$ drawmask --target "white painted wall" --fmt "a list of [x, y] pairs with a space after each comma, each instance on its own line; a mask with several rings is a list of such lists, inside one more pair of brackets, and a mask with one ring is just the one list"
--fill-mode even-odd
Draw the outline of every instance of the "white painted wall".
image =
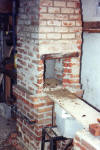
[[[100, 109], [100, 33], [83, 33], [83, 41], [82, 54], [83, 52], [82, 59], [81, 77], [81, 79], [82, 87], [84, 91], [84, 93], [83, 98], [90, 103], [95, 106], [99, 109]], [[85, 21], [100, 21], [100, 15], [98, 18], [96, 15], [96, 10], [97, 12], [96, 6], [98, 1], [100, 2], [100, 0], [80, 0], [82, 1], [83, 15], [84, 22]]]
[[56, 119], [56, 123], [58, 128], [59, 133], [65, 137], [71, 138], [75, 138], [74, 137], [76, 133], [76, 132], [84, 128], [83, 127], [75, 118], [74, 118], [69, 114], [62, 108], [57, 104], [55, 104]]
[[81, 82], [83, 86], [82, 87], [84, 91], [84, 93], [83, 98], [95, 106], [100, 109], [100, 34], [96, 34], [84, 33], [83, 36], [83, 48], [82, 63], [81, 78]]
[[48, 60], [44, 61], [46, 62], [46, 68], [45, 77], [48, 78], [54, 78], [60, 80], [62, 80], [62, 78], [57, 78], [57, 74], [58, 75], [62, 77], [63, 67], [62, 63], [62, 59], [54, 59], [56, 60], [51, 59], [53, 60]]
[[81, 0], [82, 4], [83, 12], [83, 20], [86, 21], [100, 21], [100, 7], [98, 7], [98, 2], [100, 2], [100, 0]]
[[46, 68], [45, 77], [48, 78], [54, 78], [55, 74], [54, 67], [55, 69], [55, 60], [48, 60], [44, 61], [46, 62]]

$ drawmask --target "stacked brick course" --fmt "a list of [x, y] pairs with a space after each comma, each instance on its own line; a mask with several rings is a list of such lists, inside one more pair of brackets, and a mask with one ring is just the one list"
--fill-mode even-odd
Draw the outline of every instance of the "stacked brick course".
[[38, 150], [40, 149], [40, 143], [42, 131], [42, 128], [45, 126], [51, 126], [52, 124], [52, 115], [53, 101], [51, 101], [48, 97], [44, 96], [38, 96], [36, 97], [27, 92], [28, 91], [23, 90], [16, 86], [15, 88], [14, 86], [14, 94], [16, 95], [17, 99], [17, 105], [18, 111], [19, 111], [31, 121], [36, 121], [36, 123], [32, 125], [29, 124], [24, 120], [19, 117], [17, 119], [17, 124], [18, 130], [21, 136], [18, 137], [18, 140], [20, 143], [25, 145], [26, 149], [33, 150], [33, 149]]
[[[81, 15], [80, 4], [80, 0], [20, 0], [19, 12], [18, 16], [17, 27], [17, 86], [14, 87], [13, 90], [17, 98], [17, 106], [19, 111], [21, 112], [31, 120], [36, 120], [36, 124], [33, 126], [31, 126], [24, 121], [17, 117], [17, 123], [18, 129], [21, 133], [21, 137], [19, 137], [19, 141], [23, 143], [27, 149], [31, 150], [32, 149], [39, 150], [39, 148], [41, 137], [41, 130], [43, 126], [50, 126], [52, 122], [52, 110], [53, 102], [47, 97], [43, 96], [43, 83], [44, 63], [41, 59], [41, 55], [46, 54], [58, 53], [65, 54], [71, 52], [79, 52], [79, 58], [73, 58], [61, 60], [60, 63], [63, 68], [59, 72], [59, 67], [54, 69], [58, 70], [55, 76], [61, 79], [61, 75], [62, 75], [63, 87], [72, 87], [78, 91], [80, 90], [80, 83], [79, 79], [80, 71], [80, 67], [81, 45], [82, 41], [81, 36], [82, 30]], [[56, 65], [60, 61], [56, 60]], [[63, 70], [63, 76], [62, 74]]]
[[78, 51], [80, 54], [81, 46], [81, 37], [82, 27], [81, 16], [80, 5], [80, 1], [78, 0], [65, 0], [61, 1], [57, 0], [40, 0], [40, 11], [39, 26], [39, 30], [40, 36], [42, 33], [43, 39], [41, 36], [41, 39], [39, 43], [39, 48], [40, 54], [55, 53], [63, 53], [74, 52]]

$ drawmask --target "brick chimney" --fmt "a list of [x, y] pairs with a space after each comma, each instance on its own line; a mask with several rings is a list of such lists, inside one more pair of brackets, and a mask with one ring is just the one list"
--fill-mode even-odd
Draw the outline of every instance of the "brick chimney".
[[[44, 95], [44, 68], [45, 70], [43, 56], [50, 56], [52, 55], [57, 56], [59, 53], [60, 58], [55, 60], [56, 66], [56, 73], [55, 74], [58, 79], [62, 80], [62, 87], [66, 87], [76, 93], [80, 92], [80, 68], [81, 46], [82, 41], [81, 37], [82, 31], [81, 10], [80, 5], [80, 0], [20, 0], [20, 3], [17, 24], [17, 85], [13, 87], [13, 91], [17, 98], [17, 105], [18, 111], [31, 120], [35, 120], [37, 122], [33, 125], [28, 124], [25, 120], [20, 117], [17, 118], [17, 125], [18, 129], [22, 136], [18, 138], [20, 142], [24, 144], [26, 148], [31, 149], [40, 150], [41, 131], [42, 127], [47, 126], [51, 126], [52, 122], [52, 111], [53, 103], [48, 97]], [[62, 58], [60, 57], [71, 54], [75, 54], [76, 52], [78, 55], [78, 57]], [[60, 64], [60, 67], [62, 67], [61, 71], [59, 71], [59, 66], [57, 70], [57, 64]]]

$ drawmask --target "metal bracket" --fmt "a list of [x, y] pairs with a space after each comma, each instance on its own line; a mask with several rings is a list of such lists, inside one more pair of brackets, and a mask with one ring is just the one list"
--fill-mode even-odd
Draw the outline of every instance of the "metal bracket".
[[12, 115], [15, 116], [15, 115], [21, 119], [23, 120], [30, 125], [34, 125], [36, 122], [36, 120], [31, 120], [19, 111], [17, 110], [17, 106], [16, 105], [12, 105], [11, 108]]
[[[60, 141], [69, 140], [69, 143], [67, 144], [65, 149], [63, 150], [67, 150], [67, 148], [71, 145], [73, 141], [72, 138], [67, 138], [62, 136], [58, 136], [54, 130], [53, 132], [53, 128], [56, 128], [58, 126], [53, 126], [51, 127], [44, 127], [42, 130], [42, 139], [41, 146], [41, 150], [44, 150], [45, 148], [45, 144], [46, 142], [50, 142], [50, 150], [57, 150], [57, 141]], [[51, 136], [48, 132], [48, 128], [52, 134]], [[47, 136], [49, 139], [46, 139]]]

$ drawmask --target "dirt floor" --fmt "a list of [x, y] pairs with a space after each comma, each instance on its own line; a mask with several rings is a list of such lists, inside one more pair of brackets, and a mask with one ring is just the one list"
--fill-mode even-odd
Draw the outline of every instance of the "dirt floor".
[[[16, 148], [12, 145], [11, 141], [12, 142], [10, 137], [13, 133], [13, 136], [16, 132], [16, 124], [15, 120], [11, 119], [6, 119], [1, 116], [0, 117], [0, 150], [16, 150]], [[13, 141], [14, 143], [14, 140]]]

